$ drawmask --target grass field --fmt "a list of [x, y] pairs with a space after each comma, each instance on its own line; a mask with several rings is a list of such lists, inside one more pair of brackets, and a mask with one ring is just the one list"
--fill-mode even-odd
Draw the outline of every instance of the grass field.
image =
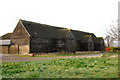
[[3, 63], [2, 66], [2, 77], [5, 78], [118, 78], [118, 57], [114, 57], [118, 54], [106, 54], [102, 56], [104, 57], [94, 58], [72, 58], [58, 59], [42, 60], [38, 61], [20, 62], [15, 62]]

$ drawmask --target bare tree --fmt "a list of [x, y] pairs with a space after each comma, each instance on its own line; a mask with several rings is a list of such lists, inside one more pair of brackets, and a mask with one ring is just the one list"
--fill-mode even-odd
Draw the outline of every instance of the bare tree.
[[107, 46], [109, 47], [114, 46], [118, 46], [118, 41], [120, 38], [118, 36], [119, 31], [118, 30], [118, 22], [112, 22], [112, 25], [110, 25], [110, 29], [107, 30], [107, 34], [108, 33], [106, 37], [105, 36], [105, 40], [107, 41]]
[[113, 46], [114, 44], [114, 39], [109, 35], [108, 34], [105, 38], [106, 42], [106, 46], [109, 47]]

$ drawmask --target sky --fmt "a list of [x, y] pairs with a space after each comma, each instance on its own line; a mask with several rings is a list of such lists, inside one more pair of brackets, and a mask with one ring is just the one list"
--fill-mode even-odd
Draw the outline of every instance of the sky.
[[39, 23], [46, 24], [54, 26], [69, 28], [73, 29], [74, 30], [78, 30], [93, 33], [98, 37], [105, 37], [107, 33], [106, 31], [110, 26], [113, 23], [111, 22], [116, 22], [118, 18], [118, 1], [120, 0], [1, 0], [0, 3], [0, 36], [9, 32], [13, 32], [20, 18], [21, 19], [31, 21]]

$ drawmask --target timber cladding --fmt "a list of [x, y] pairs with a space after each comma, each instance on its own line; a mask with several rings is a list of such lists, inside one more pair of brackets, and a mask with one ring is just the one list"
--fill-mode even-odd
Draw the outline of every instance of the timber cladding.
[[21, 21], [19, 21], [15, 29], [14, 30], [10, 39], [12, 41], [12, 45], [10, 47], [10, 53], [13, 54], [28, 54], [30, 52], [29, 47], [30, 42], [30, 38], [29, 34], [24, 27]]
[[61, 50], [65, 49], [65, 40], [63, 39], [60, 40], [59, 38], [59, 40], [55, 39], [43, 38], [31, 38], [30, 41], [30, 53], [35, 53], [46, 52], [44, 53], [51, 52], [55, 52], [59, 49], [63, 49]]
[[12, 37], [10, 38], [13, 44], [24, 45], [29, 45], [29, 35], [26, 31], [24, 27], [20, 21], [19, 21], [14, 31], [13, 32]]

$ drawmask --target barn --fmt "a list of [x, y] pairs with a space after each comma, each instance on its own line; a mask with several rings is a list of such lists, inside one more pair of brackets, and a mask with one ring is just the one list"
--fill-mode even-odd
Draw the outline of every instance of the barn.
[[[57, 27], [44, 24], [42, 24], [34, 22], [23, 20], [20, 19], [13, 32], [9, 34], [9, 37], [6, 36], [7, 39], [8, 37], [11, 42], [10, 49], [9, 53], [14, 54], [21, 54], [38, 53], [42, 53], [55, 52], [62, 51], [75, 53], [77, 51], [99, 51], [104, 50], [104, 42], [103, 38], [97, 38], [93, 33], [89, 33], [81, 31], [74, 30], [61, 27]], [[5, 40], [4, 37], [3, 40]]]

